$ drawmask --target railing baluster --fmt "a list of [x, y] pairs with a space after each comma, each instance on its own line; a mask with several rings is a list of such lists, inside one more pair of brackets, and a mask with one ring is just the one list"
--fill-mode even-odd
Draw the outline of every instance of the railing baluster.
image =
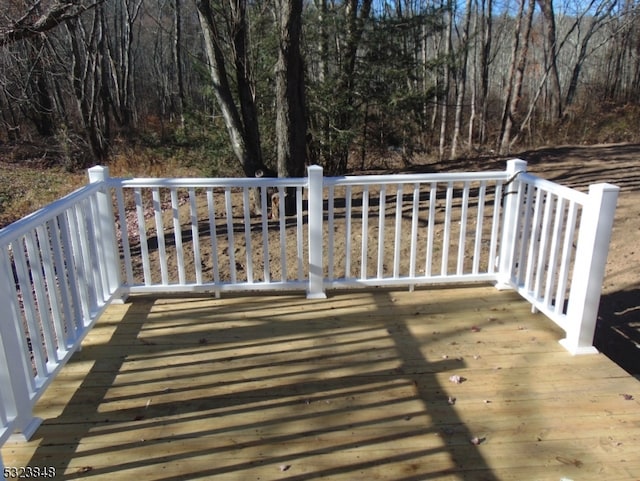
[[524, 287], [527, 291], [531, 291], [533, 282], [534, 273], [537, 272], [538, 266], [538, 253], [540, 245], [541, 229], [541, 222], [543, 193], [541, 189], [536, 188], [535, 200], [533, 209], [532, 224], [532, 230], [529, 241], [526, 271], [524, 281]]
[[84, 199], [83, 201], [77, 204], [75, 209], [77, 226], [77, 237], [81, 258], [80, 258], [85, 278], [85, 286], [87, 294], [87, 314], [84, 319], [83, 326], [84, 328], [96, 310], [97, 302], [97, 298], [95, 270], [93, 267], [93, 257], [91, 251], [92, 247], [95, 246], [95, 240], [91, 238], [91, 225], [89, 212], [90, 208], [88, 199]]
[[396, 194], [395, 218], [394, 237], [394, 252], [393, 275], [394, 278], [398, 278], [400, 275], [401, 242], [402, 226], [403, 189], [403, 184], [398, 184]]
[[278, 190], [278, 217], [280, 248], [281, 277], [281, 281], [285, 283], [288, 279], [287, 252], [286, 220], [286, 192], [285, 187], [280, 186]]
[[517, 272], [515, 283], [519, 286], [523, 284], [526, 272], [527, 256], [527, 247], [529, 244], [529, 240], [531, 233], [531, 220], [533, 212], [532, 203], [534, 186], [528, 185], [523, 186], [524, 194], [524, 204], [522, 204], [522, 213], [520, 217], [521, 221], [519, 228], [520, 233], [519, 238], [516, 242], [517, 255], [516, 273]]
[[231, 196], [231, 192], [229, 188], [225, 188], [224, 192], [226, 221], [227, 229], [227, 239], [228, 241], [227, 246], [229, 261], [230, 281], [235, 284], [237, 279], [236, 274], [235, 247], [233, 213], [233, 208]]
[[138, 226], [138, 234], [139, 242], [142, 258], [144, 281], [144, 285], [152, 285], [153, 283], [150, 265], [150, 260], [146, 230], [146, 223], [144, 213], [144, 208], [142, 194], [140, 187], [134, 190], [134, 195]]
[[334, 253], [335, 220], [334, 210], [335, 194], [334, 185], [330, 185], [328, 191], [328, 243], [327, 250], [328, 278], [329, 282], [334, 280], [334, 263], [335, 262]]
[[267, 196], [267, 187], [260, 187], [260, 202], [261, 206], [260, 210], [261, 214], [261, 231], [263, 255], [263, 276], [264, 282], [271, 282], [271, 280], [269, 246], [269, 236], [268, 238], [269, 230], [268, 226], [269, 210]]
[[540, 235], [540, 243], [538, 255], [537, 267], [535, 273], [535, 278], [533, 296], [536, 299], [540, 299], [545, 275], [550, 232], [552, 231], [550, 225], [552, 221], [551, 215], [555, 201], [554, 195], [546, 191], [545, 200], [545, 205], [542, 223], [542, 229]]
[[562, 250], [559, 270], [557, 276], [556, 304], [553, 311], [557, 314], [565, 314], [565, 303], [567, 292], [566, 292], [569, 281], [570, 269], [575, 236], [577, 213], [578, 210], [575, 202], [571, 201], [569, 204], [564, 232]]
[[304, 263], [303, 242], [304, 238], [303, 229], [303, 195], [301, 186], [296, 186], [296, 239], [298, 276], [297, 277], [299, 282], [303, 283], [305, 278], [304, 271]]
[[[217, 229], [216, 226], [216, 216], [214, 198], [214, 193], [212, 188], [207, 188], [207, 204], [209, 224], [211, 253], [213, 274], [213, 280], [217, 287], [220, 283], [220, 275], [218, 259]], [[219, 296], [219, 288], [215, 291]]]
[[479, 189], [477, 205], [477, 211], [474, 241], [474, 250], [472, 262], [472, 274], [476, 275], [479, 273], [480, 263], [482, 252], [483, 228], [486, 198], [486, 189], [487, 185], [486, 181], [481, 181]]
[[246, 266], [245, 270], [246, 274], [246, 280], [249, 284], [254, 282], [253, 266], [254, 262], [253, 259], [252, 244], [251, 227], [250, 204], [249, 187], [243, 187], [243, 215], [245, 239], [245, 258]]
[[378, 225], [378, 234], [377, 257], [377, 278], [382, 279], [384, 275], [384, 243], [385, 235], [386, 205], [386, 186], [382, 183], [379, 193]]
[[345, 262], [345, 279], [349, 279], [351, 276], [351, 244], [352, 230], [351, 217], [352, 207], [351, 190], [351, 186], [347, 186], [345, 192]]
[[499, 267], [498, 264], [498, 251], [500, 239], [500, 227], [502, 218], [501, 214], [502, 212], [501, 207], [502, 203], [501, 201], [503, 194], [503, 185], [501, 181], [497, 181], [495, 188], [492, 219], [491, 236], [489, 250], [489, 255], [488, 272], [493, 275]]
[[62, 240], [61, 242], [62, 234], [60, 227], [61, 217], [57, 216], [51, 221], [49, 232], [53, 255], [53, 263], [55, 266], [56, 278], [58, 282], [58, 290], [60, 297], [62, 319], [60, 327], [60, 339], [64, 339], [66, 348], [70, 348], [74, 343], [77, 338], [75, 326], [73, 320], [74, 318], [72, 306], [76, 305], [73, 300], [73, 296], [69, 284], [69, 271], [72, 267], [65, 261]]
[[462, 275], [464, 271], [464, 266], [466, 246], [466, 235], [468, 215], [469, 193], [470, 186], [468, 181], [465, 181], [463, 185], [463, 192], [461, 210], [460, 229], [458, 245], [457, 264], [456, 271], [457, 275]]
[[163, 285], [169, 285], [167, 256], [164, 224], [162, 216], [162, 208], [160, 191], [157, 187], [152, 189], [152, 199], [156, 231], [156, 235], [158, 246], [159, 261], [161, 274], [161, 281]]
[[361, 237], [361, 261], [360, 259], [361, 266], [360, 279], [365, 280], [367, 277], [368, 245], [368, 230], [369, 208], [369, 186], [365, 185], [363, 188], [362, 201], [361, 226], [362, 224]]
[[82, 263], [78, 261], [81, 257], [76, 234], [77, 228], [75, 221], [75, 209], [69, 209], [62, 214], [64, 218], [63, 227], [61, 227], [61, 234], [62, 242], [66, 255], [67, 273], [69, 277], [69, 285], [74, 307], [74, 315], [73, 319], [75, 328], [76, 336], [84, 329], [84, 319], [88, 318], [89, 312], [86, 300], [88, 295], [85, 286], [85, 279], [83, 273]]
[[116, 198], [119, 221], [120, 221], [120, 236], [122, 253], [124, 258], [123, 261], [126, 279], [126, 283], [130, 286], [134, 284], [135, 282], [133, 275], [131, 252], [129, 237], [129, 231], [130, 227], [128, 223], [127, 214], [125, 209], [123, 189], [120, 187], [116, 189]]
[[548, 261], [547, 272], [547, 277], [545, 287], [544, 302], [547, 307], [551, 308], [553, 300], [552, 296], [557, 278], [557, 272], [558, 254], [560, 246], [560, 238], [563, 230], [565, 209], [565, 199], [559, 197], [556, 206], [554, 221], [553, 230]]
[[452, 216], [453, 182], [448, 182], [446, 190], [445, 213], [445, 218], [444, 227], [442, 248], [441, 271], [441, 276], [446, 276], [448, 272], [449, 253], [452, 218]]
[[[417, 247], [419, 213], [420, 193], [420, 183], [414, 183], [412, 208], [410, 252], [409, 267], [409, 278], [416, 278]], [[415, 284], [410, 284], [409, 289], [413, 290]]]
[[190, 212], [190, 219], [192, 238], [192, 243], [194, 260], [195, 280], [195, 284], [202, 285], [202, 264], [200, 248], [200, 244], [198, 220], [196, 200], [197, 202], [196, 192], [194, 188], [188, 189]]
[[173, 227], [174, 233], [175, 253], [178, 270], [178, 282], [181, 286], [186, 284], [186, 277], [184, 261], [183, 234], [180, 219], [179, 203], [178, 190], [174, 186], [170, 191]]
[[437, 182], [432, 182], [430, 186], [428, 215], [427, 226], [427, 241], [425, 267], [425, 276], [430, 277], [432, 276], [432, 268], [434, 244], [435, 224], [435, 215], [437, 200]]

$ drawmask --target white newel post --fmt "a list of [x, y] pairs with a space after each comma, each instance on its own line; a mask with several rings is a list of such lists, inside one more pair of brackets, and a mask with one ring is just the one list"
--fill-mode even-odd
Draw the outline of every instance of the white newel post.
[[[508, 177], [508, 181], [503, 187], [503, 228], [500, 239], [498, 266], [498, 280], [496, 286], [499, 289], [508, 289], [512, 288], [511, 280], [513, 268], [516, 236], [519, 221], [520, 207], [518, 191], [520, 182], [518, 176], [527, 171], [527, 162], [519, 159], [512, 159], [507, 162], [507, 167], [506, 172]], [[501, 199], [496, 199], [497, 203]]]
[[122, 285], [119, 256], [115, 227], [115, 219], [112, 202], [108, 186], [109, 172], [108, 167], [96, 166], [88, 169], [88, 174], [90, 183], [103, 183], [103, 188], [98, 195], [99, 225], [98, 228], [100, 235], [101, 245], [106, 263], [105, 269], [108, 281], [108, 291], [110, 296], [117, 292]]
[[23, 338], [21, 322], [18, 307], [16, 303], [15, 288], [12, 284], [14, 276], [4, 254], [1, 260], [0, 271], [0, 304], [3, 308], [0, 318], [0, 398], [5, 414], [9, 421], [13, 420], [13, 429], [16, 433], [11, 437], [21, 440], [29, 440], [43, 421], [33, 416], [32, 407], [32, 390], [29, 384], [32, 380], [31, 365], [27, 365], [27, 359], [25, 342]]
[[316, 165], [308, 166], [308, 208], [309, 230], [308, 234], [309, 256], [309, 282], [307, 294], [307, 298], [326, 298], [323, 282], [323, 217], [324, 213], [323, 200], [323, 171], [322, 167]]
[[593, 343], [599, 305], [613, 223], [619, 190], [617, 186], [609, 184], [596, 184], [589, 187], [589, 199], [583, 210], [576, 251], [574, 269], [567, 310], [566, 338], [559, 342], [572, 354], [580, 354], [597, 353]]

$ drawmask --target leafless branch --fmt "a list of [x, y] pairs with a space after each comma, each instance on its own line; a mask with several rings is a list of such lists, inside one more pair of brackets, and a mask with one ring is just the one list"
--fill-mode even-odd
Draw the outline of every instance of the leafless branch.
[[86, 11], [93, 8], [105, 0], [95, 0], [86, 5], [77, 3], [77, 0], [62, 2], [57, 1], [52, 5], [43, 13], [38, 16], [37, 11], [41, 5], [41, 0], [37, 0], [22, 17], [6, 27], [0, 29], [0, 47], [11, 43], [35, 36], [53, 29], [67, 21], [76, 18]]

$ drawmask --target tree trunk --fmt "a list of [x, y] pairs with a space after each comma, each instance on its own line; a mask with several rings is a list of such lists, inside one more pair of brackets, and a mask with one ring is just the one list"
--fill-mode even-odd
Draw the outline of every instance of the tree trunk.
[[281, 178], [285, 176], [296, 177], [303, 176], [306, 162], [306, 122], [304, 80], [304, 67], [300, 47], [302, 0], [277, 0], [276, 4], [278, 20], [279, 42], [278, 58], [275, 71], [276, 75], [276, 134], [278, 174]]
[[[305, 175], [306, 153], [306, 137], [307, 129], [306, 122], [304, 82], [304, 67], [300, 49], [302, 0], [276, 0], [276, 10], [279, 42], [278, 55], [275, 71], [276, 83], [276, 140], [278, 177], [300, 177]], [[290, 189], [285, 199], [285, 214], [290, 215], [295, 212], [296, 199], [295, 194], [295, 189]]]
[[238, 99], [244, 132], [245, 141], [253, 155], [262, 163], [261, 141], [255, 95], [252, 76], [252, 71], [248, 56], [247, 37], [248, 39], [246, 11], [246, 0], [230, 0], [229, 5], [231, 24], [231, 51], [234, 65]]
[[526, 65], [533, 15], [535, 4], [535, 0], [529, 0], [524, 33], [521, 36], [521, 26], [522, 12], [525, 0], [522, 0], [519, 11], [518, 24], [515, 35], [513, 51], [513, 60], [510, 73], [508, 93], [505, 99], [505, 109], [503, 115], [500, 144], [500, 154], [508, 154], [510, 149], [511, 132], [517, 112], [519, 106], [525, 69]]
[[454, 119], [454, 130], [452, 139], [451, 154], [451, 158], [456, 158], [459, 139], [462, 126], [462, 120], [464, 100], [466, 94], [467, 78], [468, 48], [469, 31], [471, 16], [471, 0], [466, 0], [466, 10], [462, 37], [460, 43], [460, 47], [462, 50], [462, 58], [460, 62], [460, 66], [458, 72], [458, 92], [456, 100], [456, 109]]
[[480, 63], [481, 76], [480, 99], [479, 101], [480, 105], [480, 143], [483, 144], [487, 141], [487, 129], [489, 98], [489, 88], [490, 78], [489, 73], [490, 59], [492, 44], [492, 29], [493, 21], [492, 17], [493, 7], [493, 0], [482, 0], [482, 43]]
[[215, 96], [222, 113], [231, 142], [232, 149], [247, 176], [254, 177], [264, 173], [265, 168], [263, 164], [260, 146], [252, 142], [252, 138], [248, 135], [235, 102], [228, 79], [225, 60], [220, 46], [223, 40], [219, 33], [209, 0], [197, 0], [197, 7], [199, 20], [204, 36], [204, 43], [209, 65], [209, 71]]
[[444, 68], [443, 89], [442, 102], [441, 109], [439, 151], [439, 157], [441, 161], [445, 155], [446, 134], [448, 115], [449, 92], [450, 86], [451, 61], [452, 39], [451, 40], [453, 25], [453, 5], [450, 1], [447, 7], [447, 25], [445, 31], [445, 36], [444, 40], [445, 44], [445, 50], [444, 54], [445, 58]]
[[185, 128], [184, 107], [185, 100], [185, 95], [183, 78], [182, 55], [182, 11], [181, 0], [174, 0], [174, 14], [173, 19], [174, 25], [173, 56], [175, 67], [175, 80], [177, 88], [177, 93], [175, 110], [180, 119], [180, 125], [183, 130]]
[[553, 6], [553, 0], [537, 0], [543, 15], [547, 50], [546, 55], [546, 60], [550, 74], [550, 119], [553, 121], [560, 119], [562, 115], [562, 109], [560, 79], [557, 64], [557, 39], [555, 17]]

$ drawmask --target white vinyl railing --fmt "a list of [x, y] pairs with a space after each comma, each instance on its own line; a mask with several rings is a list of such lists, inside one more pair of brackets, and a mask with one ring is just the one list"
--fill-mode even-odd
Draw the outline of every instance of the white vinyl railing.
[[608, 184], [590, 185], [588, 193], [576, 191], [526, 173], [526, 161], [514, 160], [508, 166], [514, 181], [504, 205], [506, 219], [502, 235], [502, 258], [500, 282], [508, 287], [514, 288], [538, 310], [556, 322], [567, 334], [561, 342], [573, 354], [597, 352], [592, 345], [619, 187]]
[[108, 303], [135, 293], [211, 292], [293, 289], [306, 290], [308, 297], [324, 297], [326, 289], [361, 286], [413, 286], [438, 283], [493, 282], [499, 287], [515, 289], [537, 309], [553, 320], [567, 332], [562, 344], [572, 353], [594, 352], [592, 343], [618, 188], [607, 184], [592, 185], [586, 194], [527, 174], [525, 161], [511, 160], [504, 172], [353, 176], [325, 178], [320, 167], [311, 166], [305, 179], [111, 179], [106, 168], [96, 167], [89, 170], [91, 184], [0, 231], [0, 304], [4, 305], [0, 333], [0, 446], [15, 431], [28, 438], [40, 423], [32, 417], [32, 407], [52, 379], [71, 356]]
[[114, 227], [107, 186], [102, 183], [93, 183], [0, 231], [0, 303], [2, 310], [0, 321], [0, 446], [15, 432], [29, 439], [42, 421], [33, 417], [32, 408], [45, 389], [79, 346], [118, 288], [117, 266], [119, 262], [114, 235]]

